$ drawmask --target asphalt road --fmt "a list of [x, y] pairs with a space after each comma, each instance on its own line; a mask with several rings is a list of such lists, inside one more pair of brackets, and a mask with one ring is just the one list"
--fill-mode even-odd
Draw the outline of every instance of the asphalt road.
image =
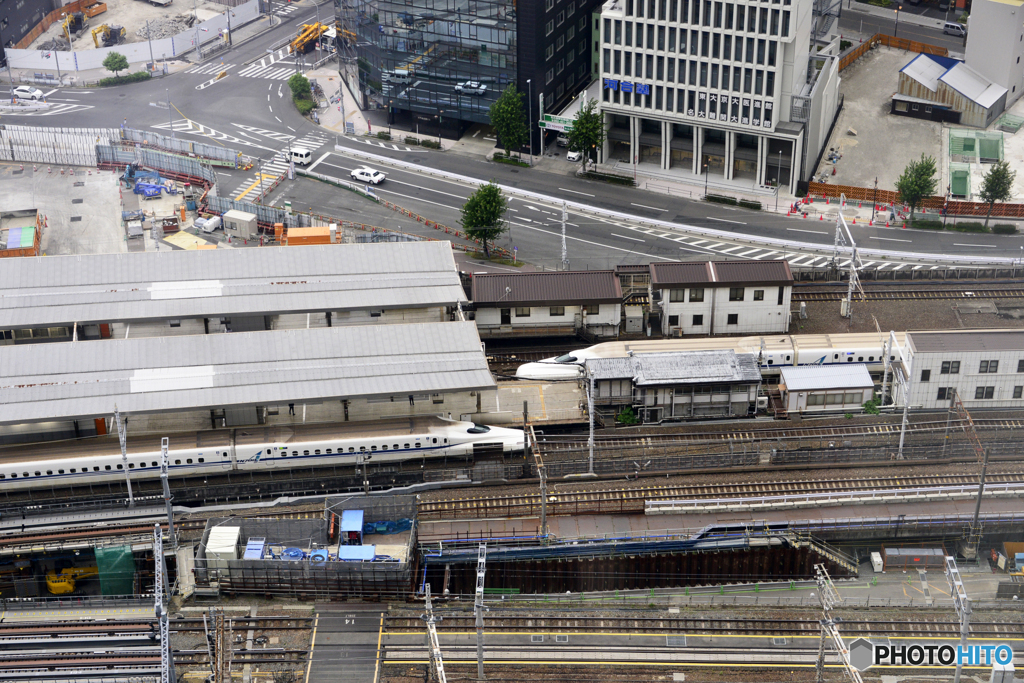
[[[315, 160], [330, 152], [315, 170], [346, 179], [350, 170], [364, 162], [333, 151], [336, 145], [459, 175], [485, 179], [551, 197], [549, 202], [532, 204], [514, 199], [510, 213], [512, 232], [503, 243], [517, 247], [521, 259], [554, 268], [560, 261], [560, 201], [564, 199], [624, 213], [735, 233], [828, 245], [833, 243], [834, 228], [824, 223], [701, 203], [683, 198], [579, 179], [569, 169], [556, 173], [499, 164], [449, 152], [385, 148], [328, 134], [299, 114], [291, 103], [286, 80], [296, 65], [290, 56], [267, 52], [270, 45], [293, 34], [301, 24], [314, 19], [313, 8], [293, 14], [266, 33], [215, 58], [212, 62], [162, 79], [102, 90], [60, 90], [49, 96], [50, 102], [77, 109], [71, 114], [7, 118], [28, 125], [53, 126], [116, 127], [127, 117], [129, 127], [166, 131], [169, 127], [188, 139], [213, 141], [267, 161], [278, 155], [294, 140], [309, 140], [310, 134], [320, 137], [312, 146]], [[596, 221], [571, 213], [567, 223], [567, 252], [573, 268], [606, 268], [619, 263], [636, 263], [659, 259], [700, 258], [715, 254], [753, 258], [778, 258], [782, 253], [747, 250], [642, 232], [632, 221]], [[852, 227], [860, 246], [923, 253], [1018, 257], [1024, 237], [905, 231], [858, 225]], [[378, 188], [381, 195], [428, 218], [458, 226], [458, 210], [471, 190], [469, 186], [383, 166], [390, 178]], [[307, 180], [284, 184], [267, 200], [278, 203], [285, 192], [294, 205], [314, 206], [323, 190]], [[234, 188], [251, 185], [253, 173], [219, 171], [219, 193], [230, 197]], [[332, 213], [367, 209], [358, 198], [340, 192], [331, 201]], [[938, 44], [942, 32], [906, 25], [921, 34], [917, 38]], [[845, 9], [841, 25], [860, 21], [856, 12]], [[228, 77], [213, 82], [219, 70], [227, 70]]]
[[[920, 5], [916, 7], [903, 3], [904, 8], [900, 13], [901, 19], [897, 27], [895, 11], [890, 11], [891, 17], [885, 18], [857, 10], [858, 3], [847, 0], [843, 7], [839, 22], [840, 31], [856, 32], [870, 36], [876, 33], [893, 34], [894, 30], [896, 36], [924, 43], [945, 47], [952, 52], [963, 54], [966, 47], [962, 38], [944, 34], [941, 29], [921, 26], [906, 21], [907, 14], [911, 14], [937, 20], [944, 20], [946, 13], [939, 11], [935, 5]], [[950, 20], [955, 21], [955, 13], [950, 11]]]

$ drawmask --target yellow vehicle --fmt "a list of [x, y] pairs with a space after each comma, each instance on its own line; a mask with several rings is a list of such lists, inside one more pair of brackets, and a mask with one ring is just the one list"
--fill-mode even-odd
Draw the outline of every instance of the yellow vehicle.
[[329, 26], [319, 23], [304, 24], [296, 37], [290, 44], [290, 52], [293, 54], [305, 54], [314, 49], [321, 35], [328, 31]]
[[74, 12], [66, 15], [62, 23], [63, 32], [69, 37], [69, 42], [72, 37], [77, 38], [83, 34], [88, 26], [88, 22], [85, 16], [82, 12]]
[[109, 26], [104, 24], [92, 30], [92, 36], [96, 47], [108, 47], [122, 43], [126, 38], [126, 29], [119, 26]]
[[74, 592], [76, 588], [76, 581], [79, 579], [90, 578], [98, 575], [98, 567], [94, 566], [88, 567], [66, 567], [59, 572], [53, 571], [48, 572], [46, 576], [47, 588], [50, 593], [54, 595], [66, 595]]

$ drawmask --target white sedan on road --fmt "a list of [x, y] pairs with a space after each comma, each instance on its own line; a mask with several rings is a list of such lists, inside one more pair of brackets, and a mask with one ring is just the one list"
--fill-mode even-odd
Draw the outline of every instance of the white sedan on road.
[[350, 177], [355, 181], [376, 185], [383, 181], [386, 177], [384, 173], [367, 167], [361, 167], [355, 169], [350, 173]]
[[44, 94], [41, 90], [25, 85], [15, 87], [12, 91], [13, 95], [18, 98], [25, 99], [38, 100], [43, 99]]
[[487, 85], [474, 81], [466, 81], [467, 82], [456, 84], [454, 90], [465, 94], [478, 95], [484, 95], [487, 90]]

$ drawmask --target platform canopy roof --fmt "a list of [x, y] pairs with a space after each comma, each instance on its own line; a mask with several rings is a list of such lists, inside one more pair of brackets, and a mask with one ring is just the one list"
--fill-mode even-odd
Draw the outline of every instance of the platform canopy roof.
[[199, 335], [6, 346], [0, 352], [0, 425], [110, 416], [116, 405], [122, 413], [177, 412], [236, 406], [274, 405], [346, 398], [401, 396], [489, 389], [496, 385], [487, 365], [474, 322], [444, 322], [283, 330], [211, 335]]
[[466, 301], [450, 246], [447, 242], [381, 243], [100, 254], [6, 259], [0, 271], [0, 330], [69, 325], [73, 323], [132, 322], [230, 316], [250, 316], [348, 310], [414, 308], [450, 305]]
[[714, 350], [640, 354], [619, 358], [599, 358], [586, 360], [586, 368], [595, 380], [612, 379], [630, 379], [637, 386], [647, 386], [730, 382], [745, 383], [759, 383], [761, 378], [754, 354], [738, 354], [731, 350]]
[[780, 366], [782, 381], [788, 391], [807, 391], [870, 388], [874, 387], [874, 382], [865, 364], [861, 363], [851, 363], [840, 365]]

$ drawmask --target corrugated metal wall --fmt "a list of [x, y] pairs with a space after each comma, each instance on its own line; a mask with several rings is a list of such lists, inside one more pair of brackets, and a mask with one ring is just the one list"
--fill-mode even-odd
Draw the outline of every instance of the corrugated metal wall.
[[119, 133], [118, 129], [84, 128], [42, 128], [6, 125], [0, 131], [0, 161], [32, 162], [57, 165], [97, 166], [98, 161], [96, 148], [118, 138]]

